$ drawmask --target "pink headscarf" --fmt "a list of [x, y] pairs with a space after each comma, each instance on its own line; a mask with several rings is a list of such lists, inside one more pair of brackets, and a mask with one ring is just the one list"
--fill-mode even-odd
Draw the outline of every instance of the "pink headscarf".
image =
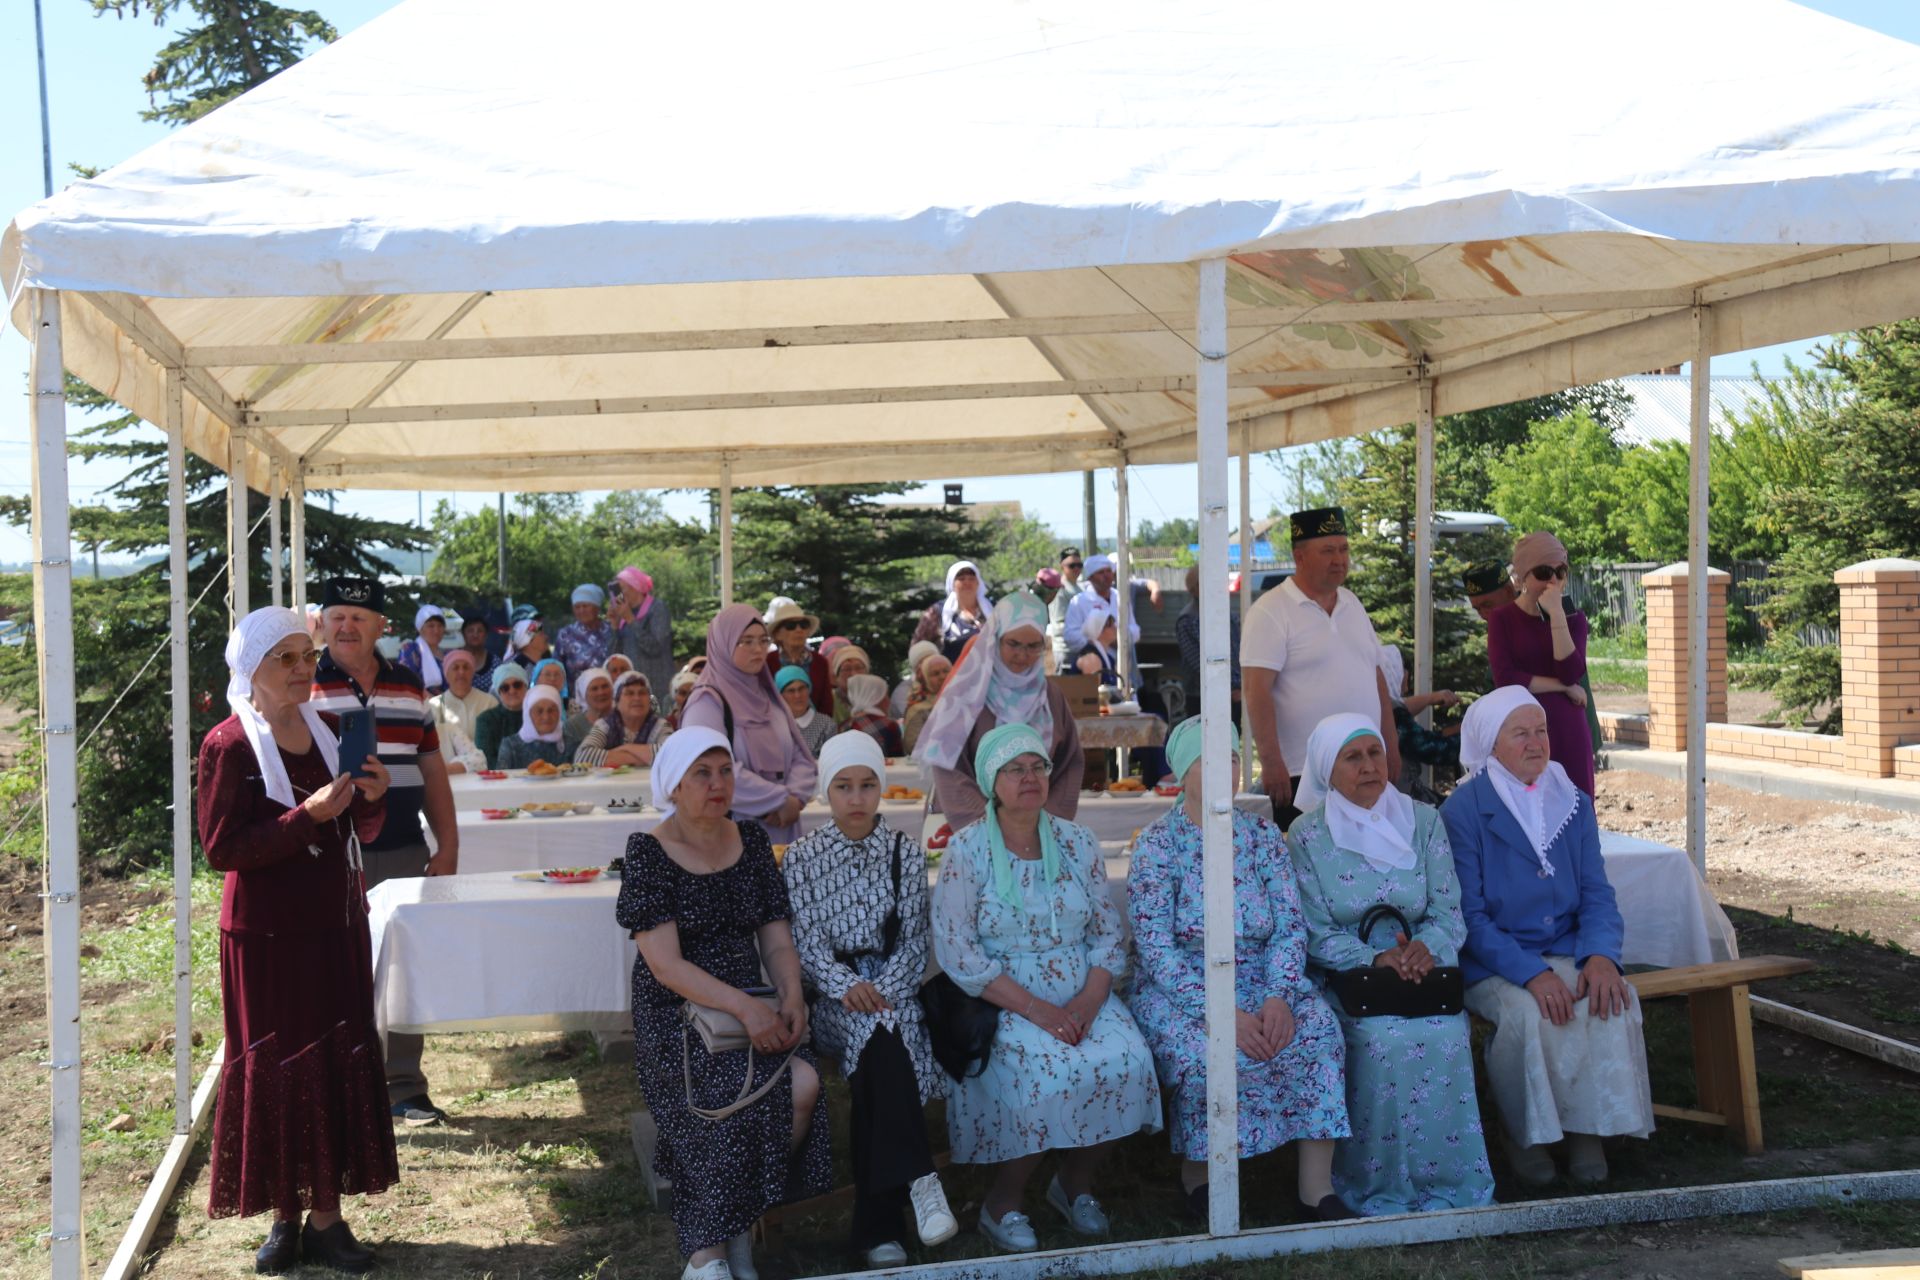
[[636, 567], [630, 565], [620, 570], [616, 576], [617, 580], [631, 589], [641, 597], [641, 602], [634, 611], [634, 621], [643, 620], [650, 611], [653, 601], [654, 583], [650, 576]]
[[707, 632], [707, 663], [688, 698], [688, 709], [702, 696], [718, 696], [731, 712], [734, 745], [741, 764], [764, 777], [782, 776], [788, 769], [788, 739], [798, 745], [802, 759], [812, 760], [811, 753], [790, 711], [778, 697], [771, 672], [760, 662], [752, 673], [741, 671], [732, 658], [738, 641], [751, 625], [765, 625], [757, 609], [741, 602], [718, 611]]

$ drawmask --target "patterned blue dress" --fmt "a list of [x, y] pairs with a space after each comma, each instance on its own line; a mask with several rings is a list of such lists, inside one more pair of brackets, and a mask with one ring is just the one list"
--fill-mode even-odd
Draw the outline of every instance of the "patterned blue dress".
[[[1047, 885], [1041, 861], [1012, 860], [1022, 906], [1004, 903], [993, 889], [984, 817], [964, 828], [952, 839], [930, 902], [934, 951], [943, 970], [968, 994], [978, 995], [1003, 972], [1040, 999], [1063, 1006], [1084, 987], [1090, 968], [1103, 967], [1119, 982], [1127, 967], [1119, 913], [1110, 895], [1098, 841], [1086, 828], [1043, 814], [1052, 826], [1061, 851], [1058, 877]], [[982, 1074], [951, 1084], [947, 1113], [952, 1158], [958, 1163], [996, 1163], [1047, 1150], [1087, 1147], [1162, 1126], [1161, 1100], [1152, 1057], [1124, 1003], [1110, 993], [1081, 1043], [1069, 1046], [1014, 1012], [1002, 1010], [988, 1063]]]
[[[1415, 1019], [1388, 1017], [1349, 1018], [1333, 1003], [1345, 1033], [1352, 1138], [1337, 1147], [1332, 1179], [1336, 1190], [1356, 1212], [1373, 1215], [1487, 1205], [1493, 1201], [1493, 1181], [1476, 1094], [1467, 1014]], [[1439, 965], [1455, 965], [1466, 933], [1451, 850], [1437, 810], [1416, 803], [1413, 868], [1378, 868], [1359, 854], [1335, 847], [1322, 807], [1304, 813], [1288, 832], [1309, 932], [1308, 953], [1316, 973], [1374, 964], [1375, 955], [1394, 946], [1392, 924], [1377, 925], [1370, 944], [1358, 937], [1358, 925], [1369, 908], [1382, 902], [1398, 908]]]
[[[1259, 1062], [1237, 1051], [1239, 1154], [1244, 1158], [1266, 1153], [1296, 1139], [1337, 1139], [1349, 1134], [1341, 1035], [1331, 1010], [1306, 974], [1306, 926], [1282, 835], [1271, 821], [1237, 809], [1234, 815], [1234, 863], [1236, 1007], [1255, 1013], [1269, 996], [1281, 998], [1293, 1012], [1296, 1030], [1290, 1043], [1270, 1061]], [[1206, 1056], [1202, 834], [1178, 804], [1136, 838], [1128, 882], [1128, 901], [1140, 969], [1130, 1004], [1154, 1054], [1162, 1083], [1173, 1092], [1170, 1144], [1187, 1160], [1207, 1159]]]

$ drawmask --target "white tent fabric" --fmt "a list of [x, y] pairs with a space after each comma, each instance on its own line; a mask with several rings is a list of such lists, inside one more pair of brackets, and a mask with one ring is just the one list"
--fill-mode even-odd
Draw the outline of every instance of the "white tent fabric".
[[1693, 302], [1713, 304], [1717, 349], [1740, 349], [1909, 314], [1920, 288], [1920, 50], [1777, 0], [1630, 0], [1602, 5], [1375, 3], [1360, 33], [1347, 11], [1234, 0], [1202, 7], [1123, 0], [736, 9], [573, 0], [532, 21], [510, 0], [413, 0], [123, 165], [19, 214], [0, 250], [16, 325], [27, 286], [62, 289], [68, 367], [158, 421], [165, 362], [187, 368], [189, 446], [224, 464], [230, 428], [247, 429], [255, 488], [274, 463], [315, 487], [594, 488], [819, 481], [1051, 470], [1192, 458], [1194, 261], [1229, 256], [1231, 416], [1261, 449], [1410, 421], [1423, 376], [1442, 414], [1659, 366], [1687, 354]]

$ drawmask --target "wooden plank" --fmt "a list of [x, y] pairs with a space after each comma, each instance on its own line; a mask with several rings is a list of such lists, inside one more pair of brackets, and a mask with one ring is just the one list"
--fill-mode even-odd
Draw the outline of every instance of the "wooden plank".
[[1749, 997], [1752, 1014], [1759, 1019], [1855, 1052], [1909, 1072], [1920, 1073], [1920, 1047], [1845, 1023], [1761, 997]]
[[1735, 960], [1658, 970], [1629, 975], [1628, 979], [1643, 1000], [1692, 993], [1749, 984], [1757, 981], [1807, 972], [1816, 966], [1812, 961], [1790, 956], [1762, 955]]
[[1746, 987], [1737, 986], [1694, 992], [1689, 997], [1695, 1072], [1702, 1109], [1725, 1115], [1728, 1139], [1749, 1154], [1759, 1154], [1762, 1149], [1762, 1130]]
[[1689, 1122], [1719, 1126], [1727, 1125], [1727, 1117], [1720, 1113], [1696, 1110], [1656, 1103], [1651, 1107], [1655, 1116]]
[[1885, 1250], [1839, 1252], [1780, 1259], [1779, 1265], [1784, 1275], [1799, 1280], [1920, 1280], [1920, 1249], [1891, 1249]]

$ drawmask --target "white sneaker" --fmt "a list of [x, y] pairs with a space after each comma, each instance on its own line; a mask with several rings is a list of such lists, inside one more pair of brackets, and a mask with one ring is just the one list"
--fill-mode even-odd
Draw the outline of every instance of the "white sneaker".
[[681, 1280], [731, 1280], [732, 1274], [726, 1259], [716, 1259], [696, 1268], [690, 1261], [683, 1270]]
[[728, 1240], [726, 1250], [726, 1258], [731, 1280], [758, 1280], [758, 1275], [753, 1263], [751, 1233], [751, 1228]]
[[884, 1242], [867, 1251], [864, 1258], [870, 1268], [894, 1267], [905, 1264], [908, 1256], [902, 1245], [896, 1242]]
[[979, 1225], [983, 1234], [1003, 1252], [1025, 1252], [1037, 1249], [1038, 1241], [1027, 1216], [1017, 1211], [1009, 1211], [997, 1224], [983, 1204], [979, 1218]]
[[918, 1235], [923, 1245], [932, 1246], [945, 1242], [958, 1233], [958, 1224], [952, 1213], [937, 1173], [929, 1173], [914, 1181], [910, 1187], [910, 1196]]

